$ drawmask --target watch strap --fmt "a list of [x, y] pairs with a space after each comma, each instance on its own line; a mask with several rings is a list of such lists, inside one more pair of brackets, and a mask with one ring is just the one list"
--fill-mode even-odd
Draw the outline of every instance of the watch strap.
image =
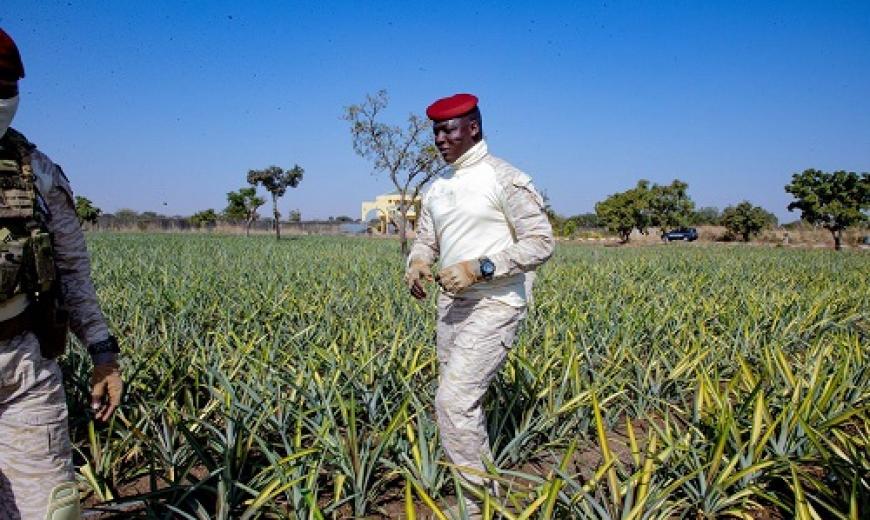
[[97, 355], [111, 353], [116, 354], [121, 352], [117, 341], [114, 336], [110, 335], [107, 339], [88, 345], [87, 350], [92, 357]]

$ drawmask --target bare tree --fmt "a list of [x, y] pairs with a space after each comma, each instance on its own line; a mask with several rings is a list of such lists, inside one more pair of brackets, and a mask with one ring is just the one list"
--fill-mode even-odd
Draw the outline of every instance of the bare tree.
[[346, 107], [344, 117], [351, 125], [354, 151], [363, 158], [372, 161], [375, 172], [385, 172], [393, 183], [399, 195], [400, 200], [397, 217], [402, 253], [407, 256], [409, 249], [406, 236], [408, 213], [425, 185], [446, 168], [431, 138], [431, 123], [426, 119], [414, 114], [408, 116], [406, 129], [396, 125], [390, 125], [381, 121], [382, 115], [388, 104], [388, 95], [384, 89], [373, 95], [368, 95], [363, 103]]

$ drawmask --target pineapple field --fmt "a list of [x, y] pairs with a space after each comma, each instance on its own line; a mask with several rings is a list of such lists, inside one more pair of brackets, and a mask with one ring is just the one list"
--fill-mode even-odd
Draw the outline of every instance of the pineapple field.
[[440, 450], [433, 406], [437, 378], [434, 289], [425, 303], [412, 300], [402, 282], [403, 262], [395, 241], [333, 237], [275, 238], [196, 235], [94, 234], [88, 237], [97, 289], [110, 324], [122, 345], [127, 395], [111, 423], [98, 425], [89, 419], [88, 356], [75, 344], [63, 360], [77, 470], [91, 509], [105, 508], [104, 517], [206, 519], [450, 518], [445, 510], [466, 493], [482, 497], [485, 517], [512, 519], [828, 518], [857, 520], [870, 514], [870, 257], [866, 253], [713, 245], [678, 245], [626, 248], [560, 245], [553, 259], [539, 271], [533, 307], [486, 402], [493, 455], [489, 472], [501, 491], [495, 496], [462, 484]]

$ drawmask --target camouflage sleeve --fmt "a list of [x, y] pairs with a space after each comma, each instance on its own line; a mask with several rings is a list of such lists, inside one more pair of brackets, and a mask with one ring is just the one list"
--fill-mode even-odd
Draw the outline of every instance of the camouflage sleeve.
[[554, 250], [554, 239], [549, 221], [544, 211], [544, 202], [527, 175], [517, 172], [504, 185], [502, 191], [502, 207], [507, 219], [514, 231], [515, 243], [506, 249], [490, 257], [496, 267], [495, 278], [505, 277], [533, 270], [549, 259]]
[[59, 167], [43, 156], [35, 156], [34, 161], [34, 169], [40, 168], [52, 180], [44, 198], [50, 214], [48, 228], [53, 237], [58, 275], [60, 279], [62, 295], [70, 313], [70, 324], [73, 332], [83, 344], [88, 345], [107, 339], [110, 334], [99, 304], [91, 277], [90, 258], [86, 247], [84, 235], [75, 211], [73, 192], [67, 179]]
[[439, 249], [437, 237], [434, 231], [431, 215], [425, 200], [422, 205], [416, 233], [416, 238], [409, 253], [408, 262], [408, 266], [414, 260], [422, 260], [428, 265], [432, 265], [437, 260], [439, 253]]

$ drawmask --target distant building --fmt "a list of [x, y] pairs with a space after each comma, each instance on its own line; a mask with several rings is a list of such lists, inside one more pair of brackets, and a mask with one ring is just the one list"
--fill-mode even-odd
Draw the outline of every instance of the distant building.
[[[374, 201], [366, 201], [362, 203], [361, 214], [361, 218], [363, 222], [367, 222], [370, 218], [377, 218], [376, 232], [384, 234], [390, 232], [390, 226], [393, 225], [393, 231], [398, 232], [399, 218], [399, 205], [401, 200], [399, 192], [393, 192], [377, 196]], [[421, 203], [421, 197], [417, 195], [407, 213], [408, 227], [408, 231], [416, 230], [417, 217]], [[372, 212], [376, 212], [376, 217], [371, 217]]]

